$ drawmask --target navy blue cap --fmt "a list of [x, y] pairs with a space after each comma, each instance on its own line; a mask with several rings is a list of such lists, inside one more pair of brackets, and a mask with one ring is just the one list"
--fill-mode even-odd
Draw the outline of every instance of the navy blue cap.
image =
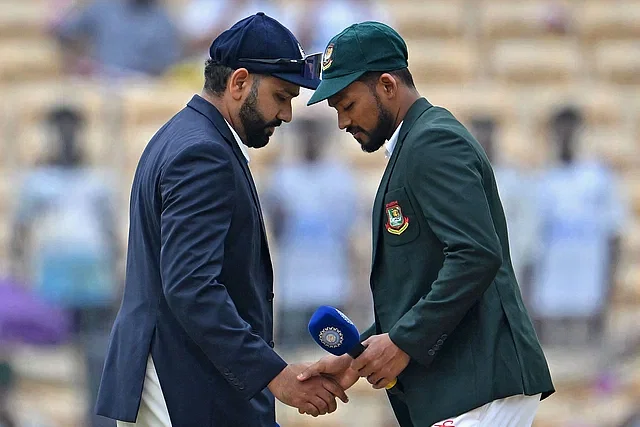
[[320, 83], [321, 54], [306, 56], [300, 44], [292, 32], [276, 20], [266, 15], [262, 11], [243, 19], [219, 35], [213, 42], [209, 51], [211, 60], [234, 69], [245, 68], [250, 72], [270, 75], [303, 87], [311, 89], [316, 89]]

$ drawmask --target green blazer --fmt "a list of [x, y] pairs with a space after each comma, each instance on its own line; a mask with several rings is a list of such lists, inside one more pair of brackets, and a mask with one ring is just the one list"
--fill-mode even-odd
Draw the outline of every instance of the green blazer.
[[375, 322], [363, 335], [362, 340], [373, 334], [389, 333], [391, 340], [411, 357], [411, 362], [398, 378], [405, 395], [390, 398], [401, 426], [429, 427], [436, 422], [464, 413], [497, 399], [519, 394], [549, 396], [554, 390], [546, 360], [523, 303], [510, 258], [506, 221], [490, 163], [479, 143], [448, 110], [433, 106], [423, 98], [415, 102], [404, 119], [396, 146], [386, 168], [375, 199], [373, 213], [373, 258], [370, 282], [374, 300]]

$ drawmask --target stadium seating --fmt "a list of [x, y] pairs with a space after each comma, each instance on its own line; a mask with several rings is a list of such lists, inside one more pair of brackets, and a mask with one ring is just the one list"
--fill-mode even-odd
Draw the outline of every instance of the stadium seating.
[[491, 55], [496, 76], [502, 81], [515, 84], [567, 84], [578, 78], [581, 67], [581, 55], [574, 42], [562, 40], [516, 39], [497, 41]]
[[38, 39], [42, 40], [46, 31], [47, 20], [51, 17], [48, 14], [49, 10], [46, 3], [31, 0], [18, 2], [6, 0], [0, 0], [0, 10], [11, 12], [0, 14], [0, 40], [14, 39], [23, 40]]
[[[560, 5], [547, 2], [531, 1], [485, 1], [478, 7], [480, 31], [483, 38], [490, 39], [533, 38], [561, 37], [567, 29], [562, 24], [566, 14], [570, 13], [571, 9], [568, 5]], [[570, 26], [571, 22], [567, 22], [566, 26]]]
[[457, 41], [425, 39], [412, 39], [408, 42], [409, 58], [409, 66], [415, 72], [414, 79], [417, 84], [440, 83], [454, 83], [461, 84], [470, 80], [475, 74], [478, 60], [477, 53], [470, 44], [463, 41]]
[[[544, 166], [552, 150], [548, 143], [547, 122], [553, 109], [568, 103], [579, 106], [585, 114], [583, 154], [607, 161], [618, 173], [631, 210], [623, 237], [623, 256], [613, 295], [613, 306], [608, 320], [611, 360], [615, 386], [611, 392], [593, 388], [604, 363], [591, 355], [566, 349], [551, 349], [549, 357], [558, 393], [543, 404], [533, 427], [555, 427], [559, 425], [618, 426], [640, 401], [640, 359], [637, 355], [619, 357], [617, 349], [637, 337], [640, 308], [640, 88], [640, 2], [633, 0], [561, 0], [555, 1], [465, 0], [385, 1], [393, 24], [408, 41], [410, 68], [421, 93], [434, 104], [447, 108], [466, 125], [475, 116], [493, 116], [499, 125], [498, 142], [503, 158], [527, 168]], [[92, 164], [116, 168], [120, 178], [119, 209], [126, 211], [130, 186], [138, 158], [152, 134], [190, 99], [194, 88], [180, 87], [169, 79], [152, 82], [135, 80], [108, 87], [98, 80], [63, 76], [59, 49], [47, 33], [51, 17], [51, 2], [43, 0], [0, 0], [0, 185], [0, 274], [6, 273], [17, 172], [34, 163], [43, 153], [48, 130], [42, 125], [45, 113], [59, 103], [78, 106], [87, 115], [86, 146]], [[69, 362], [78, 364], [67, 348], [39, 356], [24, 352], [16, 355], [22, 383], [14, 405], [28, 411], [37, 395], [39, 408], [57, 425], [68, 427], [83, 427], [80, 417], [87, 403], [79, 391], [80, 374], [69, 375]], [[392, 427], [390, 412], [383, 394], [370, 389], [363, 380], [352, 391], [350, 405], [342, 405], [338, 413], [324, 418], [299, 417], [290, 407], [277, 406], [282, 427], [345, 426]], [[382, 150], [372, 155], [363, 154], [351, 136], [336, 129], [334, 112], [323, 105], [312, 110], [304, 106], [305, 94], [295, 101], [295, 116], [326, 114], [332, 145], [330, 152], [350, 164], [357, 172], [358, 201], [367, 214], [386, 163]], [[279, 130], [268, 148], [251, 151], [251, 166], [258, 188], [262, 191], [276, 162], [289, 160], [296, 149], [295, 122]], [[353, 266], [362, 274], [365, 291], [371, 241], [367, 222], [354, 243], [364, 266]], [[124, 214], [119, 228], [123, 249], [129, 225]], [[167, 0], [174, 14], [190, 0]], [[53, 372], [45, 378], [32, 367], [41, 362]]]
[[640, 47], [637, 40], [633, 41], [602, 41], [596, 44], [595, 61], [594, 65], [600, 77], [614, 83], [631, 85], [640, 83]]
[[1, 41], [0, 46], [0, 83], [9, 82], [20, 82], [33, 81], [37, 82], [50, 81], [56, 78], [61, 67], [57, 53], [57, 49], [54, 43], [48, 40], [33, 40], [18, 41]]
[[473, 116], [491, 116], [502, 124], [517, 122], [520, 105], [513, 92], [503, 85], [495, 84], [466, 83], [462, 85], [456, 84], [418, 84], [419, 92], [424, 96], [434, 105], [441, 106], [451, 111], [457, 118], [466, 124]]
[[465, 9], [461, 6], [462, 2], [458, 0], [450, 0], [446, 1], [440, 0], [433, 1], [433, 0], [417, 2], [412, 0], [402, 0], [394, 2], [391, 8], [392, 20], [396, 28], [407, 38], [427, 38], [427, 37], [444, 39], [453, 38], [459, 38], [463, 36], [465, 31]]
[[631, 0], [601, 1], [603, 0], [586, 0], [584, 5], [577, 9], [578, 13], [578, 30], [579, 34], [584, 40], [593, 42], [605, 39], [607, 40], [616, 39], [638, 39], [640, 36], [640, 27], [637, 22], [640, 22], [640, 5], [637, 1]]

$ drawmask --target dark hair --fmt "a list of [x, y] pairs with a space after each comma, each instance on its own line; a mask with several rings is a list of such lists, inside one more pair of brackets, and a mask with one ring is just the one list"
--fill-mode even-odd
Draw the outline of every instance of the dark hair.
[[72, 123], [76, 126], [79, 127], [83, 125], [85, 121], [84, 115], [82, 113], [79, 109], [73, 106], [63, 105], [59, 105], [51, 108], [46, 115], [46, 121], [50, 124], [55, 126], [62, 122]]
[[578, 107], [571, 105], [560, 107], [555, 113], [552, 117], [552, 123], [556, 124], [562, 122], [568, 122], [574, 124], [578, 124], [582, 122], [583, 118], [582, 113]]
[[[206, 60], [204, 72], [205, 80], [204, 89], [211, 94], [217, 96], [222, 96], [226, 88], [229, 79], [231, 75], [235, 70], [227, 66], [219, 64], [210, 58]], [[257, 87], [264, 74], [252, 73], [254, 79], [252, 89]]]
[[217, 96], [221, 96], [226, 89], [229, 78], [234, 70], [227, 66], [220, 64], [210, 58], [205, 61], [204, 76], [205, 78], [204, 89], [211, 94]]
[[493, 131], [496, 127], [497, 124], [494, 118], [490, 116], [478, 115], [480, 116], [475, 116], [471, 118], [471, 127], [476, 128], [489, 129]]
[[415, 85], [413, 77], [408, 68], [405, 68], [388, 72], [372, 71], [367, 72], [361, 76], [358, 80], [370, 86], [376, 85], [375, 84], [382, 74], [386, 73], [390, 74], [407, 86], [407, 87], [415, 89]]

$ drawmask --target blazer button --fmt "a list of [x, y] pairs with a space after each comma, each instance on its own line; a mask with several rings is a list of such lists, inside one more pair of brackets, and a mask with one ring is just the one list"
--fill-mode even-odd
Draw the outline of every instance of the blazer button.
[[436, 343], [437, 346], [442, 346], [444, 341], [442, 339], [438, 339]]
[[267, 298], [268, 301], [270, 302], [274, 300], [274, 296], [275, 296], [273, 292], [269, 292]]
[[239, 384], [237, 388], [240, 390], [244, 390], [245, 388], [246, 387], [242, 384]]
[[447, 334], [443, 334], [441, 337], [442, 340], [446, 340], [448, 336]]
[[430, 356], [434, 356], [435, 355], [435, 351], [432, 349], [431, 348], [428, 352], [429, 357]]
[[273, 340], [270, 340], [272, 341], [268, 341], [270, 342], [268, 343], [271, 348], [274, 348], [275, 346], [275, 344]]

